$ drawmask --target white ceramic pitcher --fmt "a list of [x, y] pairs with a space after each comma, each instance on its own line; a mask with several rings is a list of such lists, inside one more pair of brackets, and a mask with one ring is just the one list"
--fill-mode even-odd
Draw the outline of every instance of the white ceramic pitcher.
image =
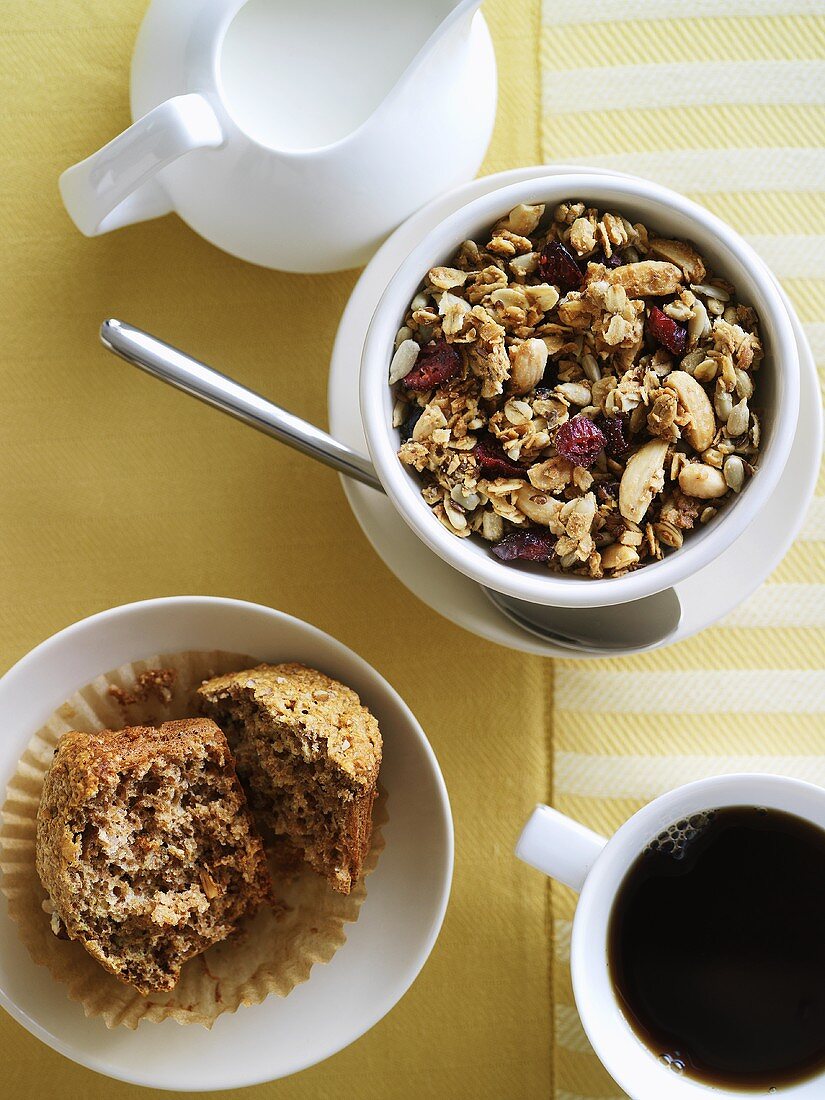
[[59, 185], [66, 208], [80, 230], [91, 236], [174, 211], [198, 233], [231, 254], [261, 265], [298, 272], [334, 270], [362, 264], [389, 231], [432, 197], [476, 175], [488, 143], [496, 107], [496, 68], [490, 37], [475, 0], [305, 0], [153, 0], [141, 28], [133, 58], [131, 100], [134, 124], [99, 151], [62, 174]]

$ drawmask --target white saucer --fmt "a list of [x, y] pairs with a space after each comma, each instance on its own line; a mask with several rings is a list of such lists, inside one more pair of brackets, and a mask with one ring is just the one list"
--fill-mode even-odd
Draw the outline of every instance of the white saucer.
[[[814, 360], [796, 314], [788, 302], [799, 346], [801, 371], [800, 417], [795, 443], [782, 481], [782, 489], [745, 534], [711, 565], [676, 587], [684, 609], [680, 626], [667, 644], [687, 638], [718, 621], [746, 599], [778, 565], [799, 532], [815, 487], [822, 451], [822, 419], [820, 395]], [[573, 653], [526, 633], [495, 609], [478, 585], [457, 572], [431, 552], [397, 516], [391, 502], [382, 494], [342, 476], [343, 489], [363, 531], [380, 557], [410, 591], [443, 616], [481, 637], [524, 652], [564, 658], [593, 656]], [[356, 450], [367, 453], [358, 402], [358, 377], [363, 342], [372, 314], [390, 276], [425, 233], [456, 208], [494, 189], [541, 173], [535, 166], [507, 171], [473, 181], [436, 200], [407, 220], [384, 244], [362, 273], [343, 314], [332, 353], [328, 390], [330, 429], [333, 435]], [[549, 176], [581, 170], [570, 166], [546, 166]]]

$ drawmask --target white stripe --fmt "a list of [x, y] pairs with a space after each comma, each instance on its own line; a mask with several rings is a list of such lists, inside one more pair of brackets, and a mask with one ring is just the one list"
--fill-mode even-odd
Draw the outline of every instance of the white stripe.
[[[575, 3], [563, 4], [556, 0], [542, 0], [542, 20], [547, 27], [553, 26], [637, 20], [655, 20], [660, 21], [686, 18], [686, 6], [683, 0], [590, 0], [579, 0]], [[691, 0], [688, 16], [697, 20], [716, 17], [721, 14], [729, 18], [756, 16], [800, 14], [812, 14], [823, 10], [823, 5], [807, 0], [727, 0], [721, 10], [719, 0]]]
[[[555, 115], [645, 109], [706, 107], [725, 104], [770, 105], [820, 104], [825, 86], [825, 61], [775, 60], [766, 61], [744, 60], [605, 66], [570, 69], [546, 68], [542, 81], [544, 110]], [[570, 93], [571, 76], [576, 81], [575, 95]], [[701, 115], [695, 123], [701, 126]]]
[[572, 920], [554, 919], [554, 956], [556, 960], [562, 963], [569, 962], [572, 930]]
[[[812, 499], [802, 529], [797, 537], [797, 541], [825, 541], [825, 497], [816, 496]], [[822, 615], [820, 625], [825, 625], [825, 604], [821, 605]], [[802, 585], [803, 588], [811, 587]]]
[[587, 669], [558, 668], [556, 682], [556, 709], [606, 714], [707, 713], [787, 713], [814, 714], [825, 710], [825, 671], [791, 670], [739, 670], [635, 671], [631, 676], [625, 672]]
[[605, 757], [568, 753], [557, 753], [554, 762], [554, 788], [557, 794], [600, 799], [629, 799], [650, 800], [670, 790], [676, 785], [716, 775], [754, 772], [787, 775], [825, 786], [825, 756], [708, 756], [702, 755]]
[[561, 1004], [556, 1004], [554, 1009], [555, 1037], [558, 1044], [563, 1048], [575, 1053], [594, 1053], [584, 1030], [576, 1007]]
[[[743, 604], [728, 614], [718, 625], [730, 628], [810, 628], [821, 629], [825, 624], [825, 585], [787, 584], [770, 584], [762, 586]], [[818, 517], [813, 522], [822, 522], [822, 508], [818, 507]], [[822, 498], [817, 498], [817, 504], [822, 506]]]
[[[714, 148], [619, 154], [595, 155], [564, 162], [589, 167], [601, 167], [649, 178], [676, 190], [694, 192], [758, 191], [819, 192], [825, 173], [825, 150], [818, 148], [768, 148], [718, 149]], [[552, 149], [552, 134], [547, 138]]]
[[825, 235], [748, 235], [746, 238], [779, 279], [795, 278], [816, 279], [825, 279]]
[[825, 364], [825, 323], [817, 322], [812, 323], [808, 323], [803, 326], [805, 334], [809, 342], [814, 359], [819, 364]]

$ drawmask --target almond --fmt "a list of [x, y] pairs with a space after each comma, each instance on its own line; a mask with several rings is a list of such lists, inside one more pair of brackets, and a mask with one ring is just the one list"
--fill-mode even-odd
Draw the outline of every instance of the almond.
[[547, 347], [543, 340], [536, 338], [531, 338], [510, 349], [509, 355], [511, 364], [508, 389], [511, 394], [520, 395], [527, 395], [542, 379], [548, 359], [548, 352]]
[[668, 448], [668, 441], [656, 439], [648, 442], [629, 459], [621, 479], [619, 490], [619, 509], [622, 516], [626, 519], [636, 523], [641, 522], [654, 497], [664, 486], [664, 463]]
[[549, 494], [536, 489], [531, 486], [524, 486], [518, 493], [516, 499], [516, 506], [525, 515], [534, 522], [553, 529], [556, 534], [562, 533], [563, 527], [559, 522], [559, 514], [563, 506], [563, 502]]
[[711, 402], [702, 386], [690, 375], [684, 371], [674, 371], [665, 379], [665, 386], [673, 390], [688, 417], [688, 422], [683, 428], [683, 434], [693, 448], [698, 452], [702, 452], [709, 448], [716, 433], [716, 420]]

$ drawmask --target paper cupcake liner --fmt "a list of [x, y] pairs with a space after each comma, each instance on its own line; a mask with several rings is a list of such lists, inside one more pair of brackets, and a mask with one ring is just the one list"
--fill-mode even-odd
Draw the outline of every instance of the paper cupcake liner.
[[60, 735], [70, 730], [90, 732], [196, 716], [200, 711], [196, 690], [205, 679], [261, 663], [251, 656], [215, 651], [154, 656], [101, 675], [66, 701], [31, 739], [8, 786], [0, 824], [0, 885], [21, 939], [35, 962], [48, 968], [54, 978], [65, 985], [70, 998], [80, 1003], [88, 1017], [101, 1017], [107, 1026], [136, 1028], [142, 1020], [157, 1022], [170, 1018], [181, 1024], [199, 1023], [209, 1029], [220, 1015], [263, 1001], [270, 994], [284, 996], [309, 977], [312, 965], [329, 961], [346, 940], [344, 924], [355, 921], [366, 895], [365, 877], [374, 869], [384, 843], [380, 827], [387, 819], [384, 793], [380, 792], [375, 804], [372, 843], [361, 878], [348, 896], [339, 893], [305, 865], [286, 873], [271, 866], [275, 905], [261, 907], [234, 935], [186, 963], [174, 991], [143, 996], [102, 969], [77, 941], [60, 940], [51, 932], [48, 899], [35, 868], [36, 817], [44, 780]]

